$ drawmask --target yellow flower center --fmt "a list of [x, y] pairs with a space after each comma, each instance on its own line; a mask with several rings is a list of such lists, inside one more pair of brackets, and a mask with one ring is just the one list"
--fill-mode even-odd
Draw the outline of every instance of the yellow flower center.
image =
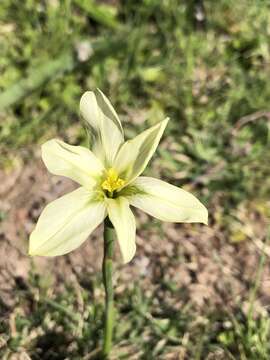
[[107, 172], [107, 178], [103, 182], [101, 185], [101, 186], [103, 190], [107, 190], [109, 193], [113, 193], [114, 191], [119, 189], [125, 184], [125, 180], [124, 180], [119, 177], [117, 172], [112, 168], [110, 168]]

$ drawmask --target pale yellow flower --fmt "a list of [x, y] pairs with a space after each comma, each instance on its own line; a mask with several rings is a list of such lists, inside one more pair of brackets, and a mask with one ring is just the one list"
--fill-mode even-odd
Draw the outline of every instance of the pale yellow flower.
[[87, 91], [82, 97], [80, 103], [80, 112], [87, 123], [92, 137], [92, 150], [79, 146], [71, 146], [58, 139], [53, 139], [45, 143], [42, 147], [42, 158], [49, 171], [54, 174], [68, 177], [82, 185], [78, 189], [58, 199], [47, 205], [41, 214], [34, 230], [30, 236], [30, 244], [29, 251], [30, 255], [51, 256], [63, 255], [79, 247], [88, 237], [93, 230], [108, 216], [116, 231], [117, 236], [124, 263], [128, 262], [133, 258], [136, 249], [135, 240], [136, 224], [130, 205], [134, 206], [163, 221], [174, 222], [196, 222], [207, 223], [207, 210], [202, 203], [189, 192], [160, 180], [150, 177], [140, 176], [144, 170], [155, 151], [169, 119], [162, 121], [146, 130], [131, 140], [125, 142], [121, 123], [118, 116], [107, 98], [101, 91]]

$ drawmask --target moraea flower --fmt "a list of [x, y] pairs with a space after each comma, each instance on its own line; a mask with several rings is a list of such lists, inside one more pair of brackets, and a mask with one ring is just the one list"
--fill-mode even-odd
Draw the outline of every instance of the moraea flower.
[[89, 128], [92, 139], [92, 149], [69, 145], [59, 139], [53, 139], [45, 143], [42, 147], [42, 158], [49, 171], [54, 174], [68, 177], [82, 186], [76, 190], [63, 196], [46, 206], [39, 218], [36, 226], [30, 237], [30, 255], [51, 256], [63, 255], [79, 247], [88, 237], [95, 228], [108, 216], [115, 229], [124, 263], [128, 262], [133, 258], [136, 249], [135, 240], [136, 224], [130, 205], [136, 207], [161, 220], [171, 222], [196, 222], [207, 223], [207, 210], [198, 199], [188, 192], [182, 189], [155, 178], [140, 176], [144, 170], [156, 149], [169, 119], [162, 121], [146, 130], [131, 140], [125, 141], [122, 126], [118, 116], [107, 98], [101, 91], [87, 91], [82, 97], [80, 103], [80, 111]]

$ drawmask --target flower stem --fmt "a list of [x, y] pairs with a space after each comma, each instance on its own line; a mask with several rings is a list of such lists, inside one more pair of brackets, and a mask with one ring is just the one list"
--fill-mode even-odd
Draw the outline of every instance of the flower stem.
[[113, 327], [114, 319], [113, 289], [112, 277], [113, 265], [113, 261], [114, 235], [114, 230], [110, 220], [106, 217], [104, 224], [104, 247], [103, 270], [103, 281], [105, 289], [105, 320], [104, 333], [103, 354], [104, 358], [108, 359], [112, 344]]

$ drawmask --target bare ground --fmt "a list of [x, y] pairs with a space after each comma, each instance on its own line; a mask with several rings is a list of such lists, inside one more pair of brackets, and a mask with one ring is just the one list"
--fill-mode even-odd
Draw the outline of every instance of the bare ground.
[[[259, 260], [263, 250], [269, 255], [269, 247], [263, 247], [262, 242], [265, 238], [267, 222], [251, 209], [246, 218], [253, 235], [252, 239], [234, 244], [230, 242], [229, 235], [223, 231], [222, 226], [216, 223], [214, 214], [218, 211], [218, 206], [210, 209], [211, 219], [209, 226], [173, 224], [161, 224], [141, 212], [136, 211], [138, 224], [137, 241], [138, 248], [136, 256], [130, 264], [123, 267], [120, 262], [119, 250], [116, 255], [117, 268], [122, 271], [115, 271], [115, 281], [118, 293], [138, 280], [144, 289], [155, 291], [157, 296], [162, 292], [162, 296], [167, 295], [161, 285], [168, 282], [182, 290], [170, 306], [177, 307], [189, 302], [201, 311], [213, 307], [227, 308], [242, 303], [244, 311], [247, 304], [249, 290], [253, 283]], [[56, 177], [49, 174], [39, 159], [23, 166], [20, 162], [13, 171], [0, 171], [0, 213], [3, 214], [0, 232], [0, 295], [5, 305], [11, 309], [14, 301], [13, 291], [19, 282], [27, 278], [29, 270], [34, 268], [43, 274], [53, 275], [55, 287], [65, 280], [76, 281], [82, 274], [100, 271], [102, 256], [102, 229], [100, 228], [77, 250], [66, 256], [54, 258], [30, 258], [27, 254], [28, 237], [43, 207], [49, 202], [65, 193], [74, 189], [76, 185], [67, 179]], [[259, 291], [257, 306], [258, 311], [263, 311], [270, 301], [270, 285], [269, 268], [265, 267]], [[150, 222], [154, 225], [145, 227]]]

